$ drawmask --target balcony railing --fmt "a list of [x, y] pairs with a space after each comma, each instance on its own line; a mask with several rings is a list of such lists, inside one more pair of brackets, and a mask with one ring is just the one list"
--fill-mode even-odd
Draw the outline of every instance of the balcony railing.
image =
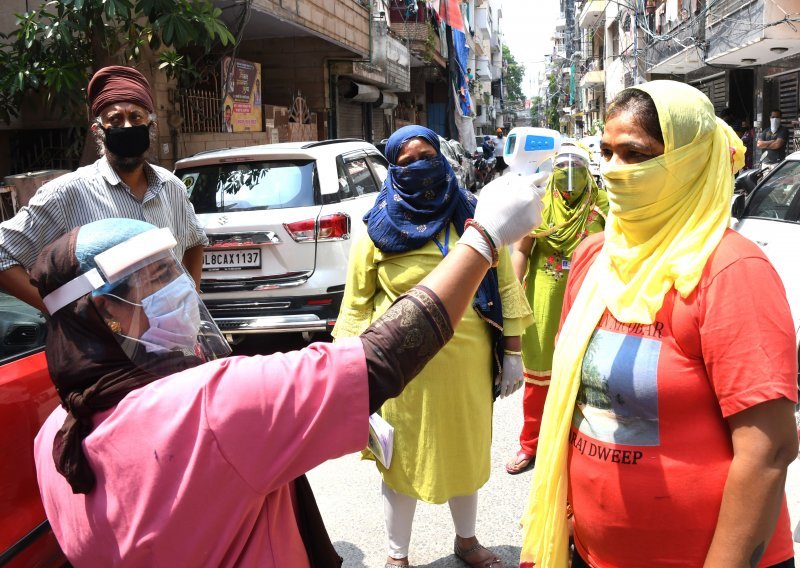
[[[659, 72], [687, 72], [692, 70], [685, 66], [691, 67], [691, 61], [698, 61], [698, 66], [701, 59], [696, 52], [702, 44], [705, 36], [705, 29], [701, 22], [690, 20], [681, 23], [670, 33], [668, 39], [657, 39], [649, 38], [647, 46], [647, 59], [649, 66], [648, 71]], [[682, 69], [668, 69], [658, 70], [659, 65], [679, 54], [690, 50], [693, 57], [681, 59]]]

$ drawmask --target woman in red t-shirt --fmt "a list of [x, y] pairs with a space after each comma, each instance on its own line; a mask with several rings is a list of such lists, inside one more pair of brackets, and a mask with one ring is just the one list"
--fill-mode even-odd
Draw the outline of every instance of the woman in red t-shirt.
[[692, 86], [670, 81], [655, 81], [623, 91], [609, 106], [601, 150], [604, 160], [601, 169], [610, 204], [605, 233], [589, 236], [574, 254], [538, 449], [529, 509], [524, 520], [525, 538], [521, 566], [567, 566], [567, 508], [573, 520], [575, 550], [572, 567], [669, 566], [795, 566], [784, 489], [787, 468], [797, 455], [798, 441], [792, 416], [797, 398], [797, 364], [794, 328], [781, 280], [759, 247], [729, 229], [732, 173], [743, 165], [744, 146], [730, 127], [715, 117], [710, 101]]

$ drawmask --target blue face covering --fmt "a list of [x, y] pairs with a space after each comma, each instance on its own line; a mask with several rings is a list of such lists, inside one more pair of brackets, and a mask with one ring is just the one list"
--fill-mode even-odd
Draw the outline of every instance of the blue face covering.
[[[439, 201], [431, 192], [447, 184], [448, 173], [444, 167], [444, 159], [441, 155], [431, 159], [419, 160], [406, 166], [389, 165], [389, 169], [396, 187], [413, 191], [422, 190], [423, 197], [431, 201]], [[424, 188], [428, 188], [427, 193]]]
[[186, 274], [183, 274], [141, 301], [142, 306], [150, 326], [139, 339], [144, 345], [147, 352], [159, 352], [177, 350], [193, 352], [201, 322], [195, 286]]
[[[440, 151], [440, 142], [436, 133], [424, 127], [412, 125], [401, 128], [392, 135], [386, 145], [386, 155], [390, 163], [387, 177], [373, 207], [364, 217], [369, 235], [377, 247], [384, 252], [402, 252], [419, 248], [435, 237], [452, 219], [459, 227], [459, 236], [463, 230], [463, 221], [472, 216], [475, 205], [474, 196], [459, 188], [457, 178], [451, 167]], [[397, 166], [397, 159], [405, 143], [414, 138], [418, 138], [430, 144], [437, 152], [434, 158], [416, 161], [406, 166]]]

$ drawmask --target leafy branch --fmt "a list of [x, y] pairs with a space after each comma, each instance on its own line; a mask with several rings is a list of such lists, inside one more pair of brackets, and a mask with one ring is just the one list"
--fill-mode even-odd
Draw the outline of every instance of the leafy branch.
[[16, 30], [9, 34], [0, 36], [0, 118], [6, 122], [19, 115], [20, 108], [32, 92], [42, 92], [48, 105], [56, 104], [68, 111], [76, 111], [84, 105], [84, 89], [92, 70], [110, 63], [134, 64], [147, 58], [157, 57], [159, 67], [171, 78], [189, 80], [196, 75], [191, 57], [180, 51], [188, 47], [207, 55], [216, 45], [226, 46], [235, 42], [234, 37], [220, 18], [222, 13], [210, 0], [50, 0], [42, 3], [37, 10], [16, 15]]

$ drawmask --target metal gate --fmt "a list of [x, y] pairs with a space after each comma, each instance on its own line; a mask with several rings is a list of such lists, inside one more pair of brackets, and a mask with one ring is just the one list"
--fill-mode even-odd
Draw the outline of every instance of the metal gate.
[[337, 138], [352, 138], [365, 139], [364, 127], [363, 106], [361, 103], [354, 103], [340, 97], [337, 107]]
[[727, 76], [723, 74], [712, 79], [702, 80], [691, 84], [706, 95], [712, 103], [716, 114], [719, 115], [724, 108], [728, 105], [728, 87]]
[[388, 137], [389, 134], [387, 130], [387, 118], [384, 109], [372, 109], [373, 121], [372, 120], [373, 125], [374, 141], [375, 143], [379, 142], [383, 139]]
[[446, 129], [446, 103], [431, 103], [433, 102], [427, 104], [428, 118], [428, 128], [436, 132], [445, 138], [447, 134]]
[[795, 137], [795, 126], [798, 116], [798, 72], [794, 72], [782, 75], [776, 78], [777, 109], [781, 111], [781, 125], [786, 127], [789, 131], [789, 138], [787, 141], [787, 154], [798, 150], [798, 142]]

